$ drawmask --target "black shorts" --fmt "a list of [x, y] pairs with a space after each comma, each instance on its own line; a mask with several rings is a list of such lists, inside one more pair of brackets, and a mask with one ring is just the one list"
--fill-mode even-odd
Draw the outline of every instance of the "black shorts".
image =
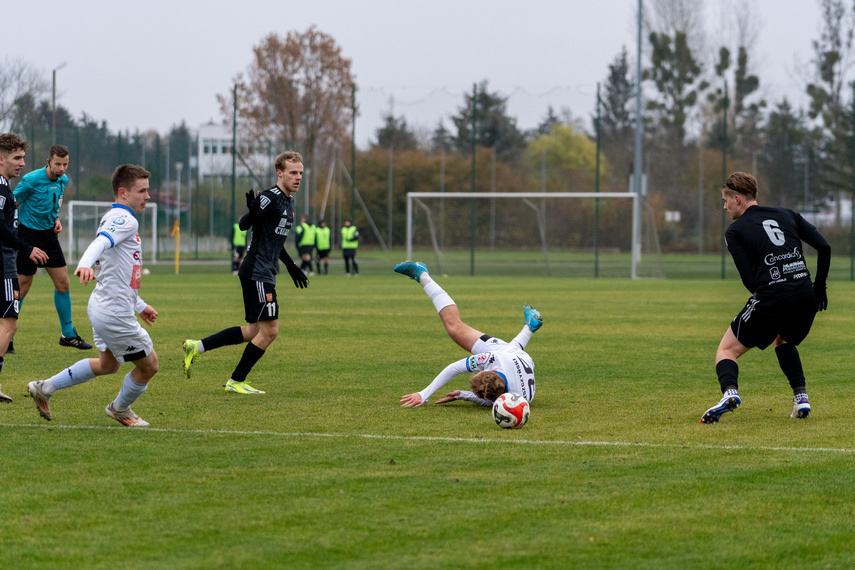
[[18, 229], [18, 235], [21, 240], [42, 250], [50, 257], [45, 264], [36, 264], [27, 256], [19, 252], [17, 259], [17, 271], [19, 275], [35, 275], [37, 268], [40, 267], [61, 268], [67, 265], [64, 255], [59, 242], [58, 236], [52, 229], [42, 230], [35, 230], [19, 224]]
[[18, 318], [20, 303], [20, 292], [19, 283], [17, 278], [10, 278], [6, 279], [2, 279], [2, 291], [0, 291], [0, 318]]
[[233, 257], [236, 257], [240, 259], [242, 258], [245, 252], [246, 248], [245, 246], [233, 246]]
[[241, 276], [240, 279], [243, 295], [245, 311], [245, 321], [251, 324], [261, 321], [268, 321], [277, 320], [279, 309], [274, 284], [248, 279]]
[[344, 259], [348, 259], [346, 258], [354, 259], [356, 258], [356, 254], [357, 250], [356, 248], [347, 248], [349, 249], [344, 249], [342, 250]]
[[763, 306], [752, 296], [731, 323], [731, 329], [740, 343], [749, 348], [757, 347], [764, 350], [779, 336], [788, 343], [797, 346], [806, 338], [812, 326], [817, 310], [816, 298], [812, 290], [803, 294]]
[[322, 250], [318, 249], [317, 254], [319, 259], [324, 259], [329, 257], [330, 249], [326, 249]]
[[313, 248], [313, 246], [298, 246], [299, 255], [302, 256], [307, 255], [311, 256]]

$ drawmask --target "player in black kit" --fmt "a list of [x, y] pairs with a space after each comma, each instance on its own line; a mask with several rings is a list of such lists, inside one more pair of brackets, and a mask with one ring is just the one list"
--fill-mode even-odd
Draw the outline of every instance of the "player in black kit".
[[246, 325], [227, 328], [199, 341], [188, 339], [183, 343], [185, 376], [189, 378], [192, 365], [203, 352], [224, 346], [248, 343], [238, 364], [225, 386], [226, 391], [244, 394], [265, 394], [246, 383], [246, 376], [278, 335], [278, 306], [275, 288], [275, 282], [280, 260], [284, 263], [296, 287], [305, 288], [310, 284], [304, 273], [297, 267], [283, 247], [294, 221], [294, 199], [291, 195], [298, 191], [303, 172], [303, 162], [300, 153], [287, 150], [276, 157], [277, 184], [256, 197], [251, 191], [246, 194], [249, 212], [238, 221], [242, 231], [252, 226], [251, 241], [238, 273], [243, 291]]
[[[705, 412], [701, 421], [705, 423], [717, 423], [723, 414], [739, 407], [741, 399], [738, 393], [738, 368], [736, 359], [754, 347], [764, 349], [771, 344], [775, 349], [779, 364], [794, 392], [793, 418], [806, 418], [811, 410], [806, 390], [806, 383], [797, 346], [808, 335], [817, 312], [827, 309], [826, 280], [829, 272], [831, 251], [828, 243], [812, 224], [792, 210], [759, 206], [756, 201], [757, 181], [752, 175], [737, 171], [728, 178], [722, 192], [724, 207], [734, 221], [725, 233], [726, 243], [744, 285], [752, 294], [745, 306], [733, 320], [721, 341], [716, 354], [716, 370], [723, 396], [719, 403]], [[803, 241], [818, 251], [817, 271], [812, 284], [802, 249]]]

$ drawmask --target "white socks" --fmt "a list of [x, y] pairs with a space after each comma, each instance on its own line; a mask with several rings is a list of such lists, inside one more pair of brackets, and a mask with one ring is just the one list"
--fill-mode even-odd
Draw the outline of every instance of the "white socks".
[[114, 409], [121, 412], [126, 411], [130, 406], [134, 402], [138, 399], [147, 388], [148, 384], [139, 384], [132, 379], [132, 370], [124, 378], [122, 387], [113, 404]]
[[95, 377], [89, 362], [88, 358], [81, 360], [59, 373], [55, 375], [43, 383], [42, 387], [45, 393], [49, 395], [53, 394], [56, 390], [68, 388], [87, 382]]
[[530, 340], [533, 334], [529, 328], [527, 324], [526, 324], [518, 335], [514, 338], [512, 342], [518, 343], [520, 347], [524, 350], [526, 345]]
[[419, 283], [423, 287], [425, 292], [431, 300], [435, 308], [438, 313], [444, 308], [455, 304], [451, 297], [425, 272], [420, 276]]

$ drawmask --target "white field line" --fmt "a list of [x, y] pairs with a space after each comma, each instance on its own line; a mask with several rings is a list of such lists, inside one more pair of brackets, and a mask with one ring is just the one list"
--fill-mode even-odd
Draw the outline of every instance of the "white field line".
[[481, 443], [564, 446], [569, 447], [636, 447], [647, 448], [696, 449], [747, 451], [771, 451], [794, 452], [832, 453], [850, 454], [855, 453], [855, 448], [805, 447], [725, 445], [697, 444], [671, 444], [636, 442], [583, 441], [508, 439], [436, 437], [432, 436], [404, 436], [369, 434], [350, 434], [291, 432], [189, 429], [155, 428], [136, 428], [97, 426], [77, 426], [53, 424], [18, 424], [0, 423], [0, 427], [9, 428], [59, 429], [78, 430], [119, 430], [123, 431], [205, 435], [224, 435], [261, 436], [291, 438], [341, 438], [414, 441], [447, 442], [456, 443]]

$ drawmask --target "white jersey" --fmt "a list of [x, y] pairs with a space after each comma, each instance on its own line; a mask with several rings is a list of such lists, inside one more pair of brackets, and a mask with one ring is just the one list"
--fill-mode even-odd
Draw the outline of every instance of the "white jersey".
[[[459, 374], [486, 371], [496, 372], [506, 382], [505, 391], [521, 395], [530, 403], [533, 399], [535, 392], [534, 362], [524, 349], [517, 337], [510, 344], [496, 338], [490, 338], [485, 341], [479, 340], [473, 347], [473, 355], [450, 364], [439, 374], [429, 386], [419, 393], [425, 401], [440, 388]], [[492, 402], [479, 398], [469, 391], [462, 391], [459, 398], [485, 405], [492, 405]]]
[[132, 315], [145, 309], [146, 304], [138, 295], [142, 273], [142, 247], [138, 231], [139, 223], [133, 211], [125, 205], [113, 204], [112, 209], [103, 216], [99, 225], [96, 237], [81, 258], [78, 267], [94, 267], [97, 283], [89, 301], [89, 308], [117, 316]]

